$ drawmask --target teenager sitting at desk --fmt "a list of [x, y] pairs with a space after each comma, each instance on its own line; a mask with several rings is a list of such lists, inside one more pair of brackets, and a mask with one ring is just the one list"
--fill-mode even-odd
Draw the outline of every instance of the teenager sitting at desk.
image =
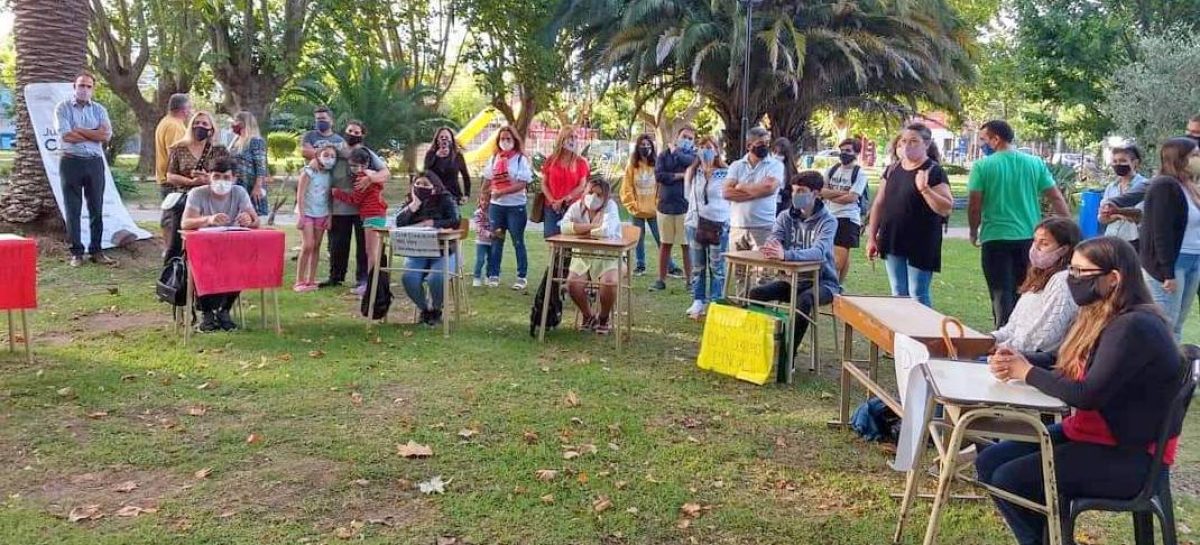
[[[439, 178], [431, 170], [415, 177], [412, 184], [410, 199], [401, 209], [396, 218], [396, 227], [418, 226], [442, 229], [458, 229], [460, 222], [455, 196], [447, 191]], [[448, 248], [449, 264], [443, 265], [441, 257], [408, 257], [404, 268], [411, 269], [403, 273], [401, 280], [405, 292], [421, 312], [420, 321], [433, 327], [441, 323], [444, 297], [444, 281], [441, 271], [445, 268], [455, 271], [457, 255], [453, 252], [455, 247], [452, 243]], [[426, 300], [424, 282], [429, 284], [430, 300]]]
[[[610, 333], [610, 314], [617, 297], [617, 285], [619, 278], [619, 261], [615, 259], [585, 258], [575, 256], [571, 260], [567, 284], [570, 297], [584, 316], [583, 331], [592, 330], [601, 335]], [[611, 187], [605, 180], [595, 180], [588, 183], [584, 197], [570, 205], [559, 224], [562, 234], [585, 236], [597, 239], [619, 239], [621, 235], [621, 226], [618, 207], [611, 197]], [[586, 282], [590, 277], [601, 284], [599, 291], [600, 313], [596, 315], [590, 305], [586, 289]]]
[[[772, 232], [761, 251], [766, 259], [797, 262], [804, 261], [822, 261], [819, 286], [813, 286], [811, 280], [803, 280], [795, 288], [797, 295], [797, 311], [809, 316], [814, 312], [812, 296], [813, 290], [817, 290], [820, 304], [829, 304], [835, 294], [841, 291], [835, 266], [833, 248], [838, 221], [825, 207], [819, 196], [824, 184], [823, 176], [817, 171], [799, 172], [790, 182], [791, 192], [790, 208], [777, 216]], [[748, 298], [761, 301], [788, 301], [793, 288], [788, 281], [773, 281], [751, 289]], [[794, 342], [799, 345], [808, 327], [808, 321], [800, 317], [792, 317], [794, 332]]]
[[1052, 352], [1057, 350], [1079, 309], [1071, 298], [1067, 283], [1068, 271], [1074, 248], [1082, 237], [1081, 230], [1072, 219], [1060, 217], [1051, 217], [1042, 221], [1035, 229], [1033, 241], [1029, 251], [1030, 264], [1023, 283], [1018, 290], [1021, 295], [1007, 323], [992, 334], [998, 346], [1005, 346], [1017, 352]]
[[[1154, 305], [1142, 275], [1137, 255], [1127, 241], [1112, 237], [1102, 237], [1079, 243], [1070, 263], [1068, 287], [1080, 313], [1057, 353], [1025, 354], [1002, 349], [988, 361], [993, 374], [998, 380], [1021, 380], [1074, 408], [1070, 416], [1048, 429], [1053, 443], [1060, 512], [1067, 510], [1072, 499], [1082, 497], [1125, 499], [1134, 497], [1146, 480], [1154, 442], [1182, 380], [1183, 362], [1165, 318]], [[1006, 441], [982, 450], [976, 461], [979, 480], [1035, 501], [1043, 501], [1042, 466], [1037, 443]], [[1046, 517], [996, 498], [996, 504], [1021, 545], [1043, 544]], [[1178, 438], [1169, 440], [1163, 461], [1169, 465], [1174, 461]]]
[[[182, 230], [190, 231], [208, 227], [225, 227], [238, 226], [246, 228], [257, 228], [260, 222], [247, 191], [234, 183], [236, 166], [231, 158], [224, 156], [214, 160], [207, 185], [196, 187], [188, 193], [181, 223]], [[229, 314], [237, 300], [239, 292], [202, 295], [197, 298], [197, 307], [204, 314], [198, 329], [204, 333], [219, 330], [231, 331], [238, 327]]]

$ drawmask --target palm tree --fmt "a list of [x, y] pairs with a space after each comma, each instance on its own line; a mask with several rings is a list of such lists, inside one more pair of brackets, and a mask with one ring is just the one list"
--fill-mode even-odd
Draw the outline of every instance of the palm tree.
[[16, 53], [16, 75], [15, 104], [17, 137], [16, 142], [16, 156], [8, 186], [0, 197], [0, 220], [11, 223], [28, 224], [24, 230], [42, 233], [61, 232], [61, 219], [43, 165], [24, 99], [24, 87], [31, 83], [72, 81], [85, 64], [89, 14], [86, 0], [15, 0], [12, 4]]
[[[953, 110], [958, 108], [957, 85], [972, 78], [970, 53], [974, 46], [970, 31], [946, 0], [865, 0], [835, 3], [806, 0], [769, 0], [755, 10], [754, 28], [747, 29], [743, 14], [734, 0], [571, 0], [562, 7], [558, 23], [573, 30], [587, 66], [594, 70], [612, 71], [649, 96], [675, 88], [692, 88], [706, 97], [725, 123], [727, 150], [734, 154], [742, 131], [741, 92], [744, 84], [750, 88], [749, 121], [754, 124], [767, 114], [776, 133], [796, 139], [803, 134], [809, 118], [818, 107], [878, 109], [888, 111], [914, 109], [919, 100]], [[753, 38], [750, 81], [743, 81], [742, 63], [748, 31]]]

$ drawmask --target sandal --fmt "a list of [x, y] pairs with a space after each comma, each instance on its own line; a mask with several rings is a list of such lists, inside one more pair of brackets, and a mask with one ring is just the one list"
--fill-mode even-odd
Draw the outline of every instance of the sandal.
[[601, 321], [597, 319], [596, 325], [594, 327], [594, 332], [599, 335], [607, 335], [611, 333], [611, 328], [607, 320]]
[[585, 316], [580, 327], [580, 331], [592, 331], [596, 326], [596, 320], [595, 316]]

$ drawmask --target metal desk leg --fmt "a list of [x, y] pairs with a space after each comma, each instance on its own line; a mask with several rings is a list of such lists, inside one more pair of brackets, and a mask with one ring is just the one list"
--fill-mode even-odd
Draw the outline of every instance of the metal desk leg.
[[15, 342], [14, 319], [13, 313], [12, 309], [7, 311], [8, 326], [9, 352], [15, 352]]
[[20, 311], [21, 315], [22, 331], [27, 359], [28, 363], [32, 364], [33, 360], [31, 350], [31, 338], [29, 332], [25, 308]]
[[[618, 269], [617, 285], [614, 287], [617, 291], [612, 312], [615, 313], [615, 317], [610, 315], [609, 320], [616, 325], [616, 343], [617, 353], [620, 354], [622, 349], [622, 326], [621, 310], [628, 310], [622, 305], [620, 289], [620, 270]], [[603, 290], [603, 280], [600, 283], [600, 289]], [[618, 267], [619, 265], [619, 257], [618, 259]]]
[[538, 338], [539, 342], [544, 342], [544, 340], [549, 309], [549, 303], [551, 296], [551, 290], [554, 286], [554, 274], [558, 268], [559, 250], [557, 246], [551, 243], [551, 254], [546, 276], [546, 289], [544, 293]]
[[904, 494], [901, 501], [899, 516], [892, 543], [898, 545], [901, 540], [904, 527], [919, 491], [920, 484], [925, 472], [924, 459], [925, 448], [929, 435], [929, 425], [932, 420], [936, 404], [929, 402], [923, 421], [921, 433], [917, 442], [918, 447], [914, 459], [912, 468], [907, 473]]
[[[265, 330], [267, 327], [267, 317], [265, 307], [265, 289], [260, 289], [260, 313], [262, 328]], [[244, 317], [243, 322], [244, 324]]]
[[276, 325], [276, 332], [278, 336], [282, 333], [280, 312], [279, 309], [278, 295], [279, 289], [277, 288], [272, 290], [273, 298], [273, 302]]
[[812, 296], [813, 302], [812, 310], [810, 311], [811, 323], [812, 352], [810, 366], [810, 372], [818, 373], [820, 368], [819, 353], [819, 335], [820, 301], [819, 297], [820, 293], [819, 283], [820, 279], [820, 268], [814, 271]]
[[940, 520], [943, 508], [949, 497], [951, 483], [956, 473], [957, 459], [967, 427], [966, 423], [961, 421], [954, 429], [942, 459], [939, 472], [937, 490], [935, 494], [924, 540], [924, 545], [934, 545], [940, 528]]
[[[450, 290], [449, 262], [450, 256], [449, 252], [443, 252], [442, 266], [443, 300], [443, 313], [445, 308], [445, 298], [447, 295], [451, 295]], [[443, 334], [445, 338], [449, 338], [449, 321], [448, 316], [443, 316], [442, 322], [443, 328]]]
[[795, 328], [795, 320], [800, 319], [806, 319], [799, 316], [797, 311], [798, 297], [798, 286], [796, 274], [790, 275], [788, 319], [786, 323], [787, 330], [785, 334], [788, 356], [785, 363], [786, 367], [783, 376], [783, 382], [787, 384], [791, 384], [793, 380], [793, 376], [795, 368], [796, 349]]
[[185, 299], [187, 303], [186, 311], [184, 317], [184, 326], [185, 346], [190, 344], [192, 325], [190, 321], [194, 314], [193, 288], [192, 275], [189, 273], [185, 286]]

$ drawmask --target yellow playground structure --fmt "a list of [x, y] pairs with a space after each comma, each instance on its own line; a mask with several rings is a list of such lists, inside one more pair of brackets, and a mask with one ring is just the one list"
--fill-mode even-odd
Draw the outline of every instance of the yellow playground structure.
[[[474, 140], [482, 131], [488, 127], [499, 113], [493, 108], [489, 107], [482, 110], [477, 114], [455, 135], [461, 147], [465, 150], [465, 144]], [[495, 145], [495, 135], [492, 134], [480, 145], [474, 149], [464, 151], [463, 156], [469, 165], [476, 165], [483, 164], [493, 152]]]

